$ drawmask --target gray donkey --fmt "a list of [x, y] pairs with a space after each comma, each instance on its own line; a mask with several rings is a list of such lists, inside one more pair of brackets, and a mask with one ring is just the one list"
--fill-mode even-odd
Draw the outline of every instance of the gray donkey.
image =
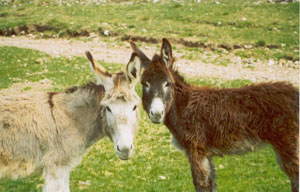
[[96, 79], [96, 83], [91, 82], [83, 86], [70, 88], [63, 92], [29, 92], [19, 95], [0, 95], [0, 178], [17, 178], [26, 176], [32, 173], [36, 170], [42, 170], [45, 181], [43, 188], [43, 192], [69, 192], [69, 177], [71, 169], [80, 163], [81, 158], [90, 146], [107, 135], [114, 143], [114, 149], [119, 158], [125, 160], [131, 158], [134, 148], [133, 143], [133, 139], [138, 127], [139, 112], [138, 111], [139, 98], [134, 89], [139, 78], [141, 69], [139, 60], [132, 56], [128, 64], [125, 72], [109, 74], [101, 65], [95, 63], [90, 52], [86, 52], [91, 68], [95, 75]]

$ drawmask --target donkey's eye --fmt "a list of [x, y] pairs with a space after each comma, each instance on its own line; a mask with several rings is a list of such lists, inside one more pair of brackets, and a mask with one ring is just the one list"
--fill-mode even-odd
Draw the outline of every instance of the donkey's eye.
[[137, 106], [136, 104], [133, 108], [133, 111], [135, 111], [137, 107]]
[[146, 88], [150, 87], [149, 86], [149, 83], [147, 82], [142, 82], [142, 85]]
[[171, 86], [171, 82], [167, 81], [165, 84], [165, 87], [167, 87]]
[[106, 110], [110, 112], [112, 112], [110, 108], [111, 107], [106, 106]]

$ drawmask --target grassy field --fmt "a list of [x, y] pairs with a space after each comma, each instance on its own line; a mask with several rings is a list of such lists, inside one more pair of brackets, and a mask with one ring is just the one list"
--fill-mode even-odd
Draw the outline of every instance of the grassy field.
[[[146, 114], [140, 106], [141, 112], [140, 128], [135, 140], [136, 151], [131, 160], [125, 161], [121, 161], [114, 153], [113, 148], [113, 144], [107, 139], [102, 140], [94, 145], [84, 158], [80, 165], [71, 172], [71, 191], [75, 192], [122, 191], [127, 192], [137, 191], [157, 192], [174, 191], [183, 192], [194, 191], [188, 162], [184, 154], [176, 150], [170, 143], [171, 138], [170, 134], [165, 126], [151, 124]], [[71, 85], [78, 85], [83, 84], [93, 77], [90, 71], [87, 60], [81, 57], [74, 57], [69, 59], [64, 57], [54, 58], [44, 53], [28, 49], [24, 49], [13, 47], [0, 47], [0, 89], [6, 88], [17, 82], [22, 82], [26, 80], [33, 81], [38, 81], [46, 78], [53, 81], [53, 90], [57, 91], [65, 88]], [[219, 191], [234, 192], [236, 191], [241, 192], [245, 191], [250, 192], [283, 192], [289, 190], [289, 183], [287, 178], [281, 171], [275, 160], [275, 155], [269, 145], [267, 147], [257, 152], [248, 154], [243, 156], [226, 156], [222, 158], [214, 158], [214, 162], [217, 169], [217, 182]], [[41, 191], [42, 179], [37, 174], [28, 178], [16, 180], [0, 180], [0, 192], [14, 192], [19, 191], [26, 192]], [[238, 87], [251, 82], [246, 80], [223, 81], [219, 79], [210, 80], [212, 79], [193, 78], [188, 81], [194, 84], [227, 87]], [[120, 64], [104, 63], [100, 63], [110, 71], [123, 70], [125, 66]], [[137, 90], [140, 96], [141, 92], [141, 88], [139, 84]], [[25, 90], [30, 90], [30, 87], [23, 86]]]
[[[17, 27], [24, 26], [29, 26], [29, 32], [33, 24], [41, 25], [43, 29], [43, 37], [68, 37], [85, 30], [90, 33], [103, 34], [106, 29], [113, 35], [119, 37], [126, 35], [157, 38], [166, 37], [178, 40], [182, 38], [188, 41], [198, 42], [210, 44], [214, 47], [221, 45], [232, 47], [236, 45], [248, 45], [249, 49], [236, 49], [235, 55], [248, 58], [253, 57], [261, 59], [287, 59], [294, 60], [298, 58], [299, 30], [299, 3], [279, 4], [270, 4], [265, 1], [243, 0], [236, 0], [232, 1], [226, 0], [203, 0], [200, 4], [193, 1], [185, 1], [181, 2], [165, 1], [157, 3], [148, 3], [144, 1], [133, 1], [122, 3], [109, 2], [96, 5], [85, 4], [83, 0], [83, 4], [73, 2], [77, 1], [65, 0], [61, 2], [68, 2], [60, 6], [52, 1], [36, 1], [22, 0], [12, 4], [4, 5], [0, 6], [0, 30], [13, 30]], [[199, 48], [193, 48], [193, 50], [199, 51]]]

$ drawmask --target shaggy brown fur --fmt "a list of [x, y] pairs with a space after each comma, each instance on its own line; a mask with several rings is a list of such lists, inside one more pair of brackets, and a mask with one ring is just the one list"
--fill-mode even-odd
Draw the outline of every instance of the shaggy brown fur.
[[[153, 57], [152, 61], [148, 60], [141, 80], [143, 84], [147, 83], [154, 87], [156, 82], [163, 82], [167, 80], [173, 82], [170, 91], [170, 97], [164, 100], [166, 104], [164, 123], [173, 135], [175, 144], [185, 151], [191, 165], [191, 170], [196, 191], [216, 191], [216, 185], [214, 179], [214, 170], [211, 158], [215, 156], [238, 154], [242, 154], [249, 151], [252, 151], [264, 143], [270, 143], [273, 147], [277, 155], [278, 162], [283, 170], [290, 179], [291, 183], [291, 188], [293, 192], [298, 191], [299, 167], [299, 137], [298, 133], [299, 121], [299, 91], [289, 83], [285, 82], [262, 83], [254, 85], [250, 85], [239, 88], [214, 88], [193, 86], [186, 83], [173, 66], [173, 56], [170, 50], [166, 57], [164, 47], [172, 48], [168, 41], [164, 39], [161, 56], [157, 55]], [[150, 94], [143, 90], [143, 105], [145, 110], [149, 113], [149, 98]], [[150, 92], [159, 92], [153, 88]], [[164, 57], [169, 59], [164, 61]]]

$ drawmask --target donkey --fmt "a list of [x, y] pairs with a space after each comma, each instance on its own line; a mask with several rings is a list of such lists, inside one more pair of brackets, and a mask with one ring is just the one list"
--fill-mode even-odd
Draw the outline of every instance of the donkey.
[[137, 82], [140, 76], [140, 63], [133, 60], [136, 57], [132, 57], [127, 66], [126, 72], [114, 73], [112, 74], [108, 72], [100, 65], [96, 64], [90, 52], [85, 52], [92, 70], [96, 78], [96, 82], [90, 82], [83, 86], [77, 86], [67, 89], [63, 92], [30, 92], [19, 95], [0, 96], [0, 178], [16, 178], [28, 176], [36, 170], [42, 170], [45, 181], [43, 188], [43, 192], [69, 192], [69, 180], [70, 170], [80, 162], [81, 158], [90, 146], [107, 135], [114, 144], [114, 150], [121, 160], [127, 160], [132, 156], [134, 148], [133, 143], [133, 139], [138, 127], [139, 113], [137, 106], [139, 103], [139, 98], [134, 89]]
[[207, 192], [216, 191], [215, 174], [214, 166], [212, 160], [213, 156], [217, 156], [238, 154], [242, 154], [255, 149], [265, 143], [270, 143], [275, 151], [279, 165], [289, 178], [291, 183], [291, 190], [294, 192], [298, 191], [299, 167], [299, 137], [298, 133], [299, 119], [299, 91], [289, 83], [283, 82], [263, 83], [236, 88], [219, 88], [199, 87], [188, 84], [175, 68], [171, 45], [168, 40], [164, 38], [162, 44], [160, 55], [154, 55], [151, 61], [132, 41], [130, 46], [137, 54], [141, 61], [144, 71], [141, 78], [141, 82], [143, 86], [142, 97], [142, 104], [150, 119], [154, 123], [164, 123], [172, 134], [173, 138], [172, 143], [177, 147], [184, 150], [190, 163], [194, 186], [197, 192]]

